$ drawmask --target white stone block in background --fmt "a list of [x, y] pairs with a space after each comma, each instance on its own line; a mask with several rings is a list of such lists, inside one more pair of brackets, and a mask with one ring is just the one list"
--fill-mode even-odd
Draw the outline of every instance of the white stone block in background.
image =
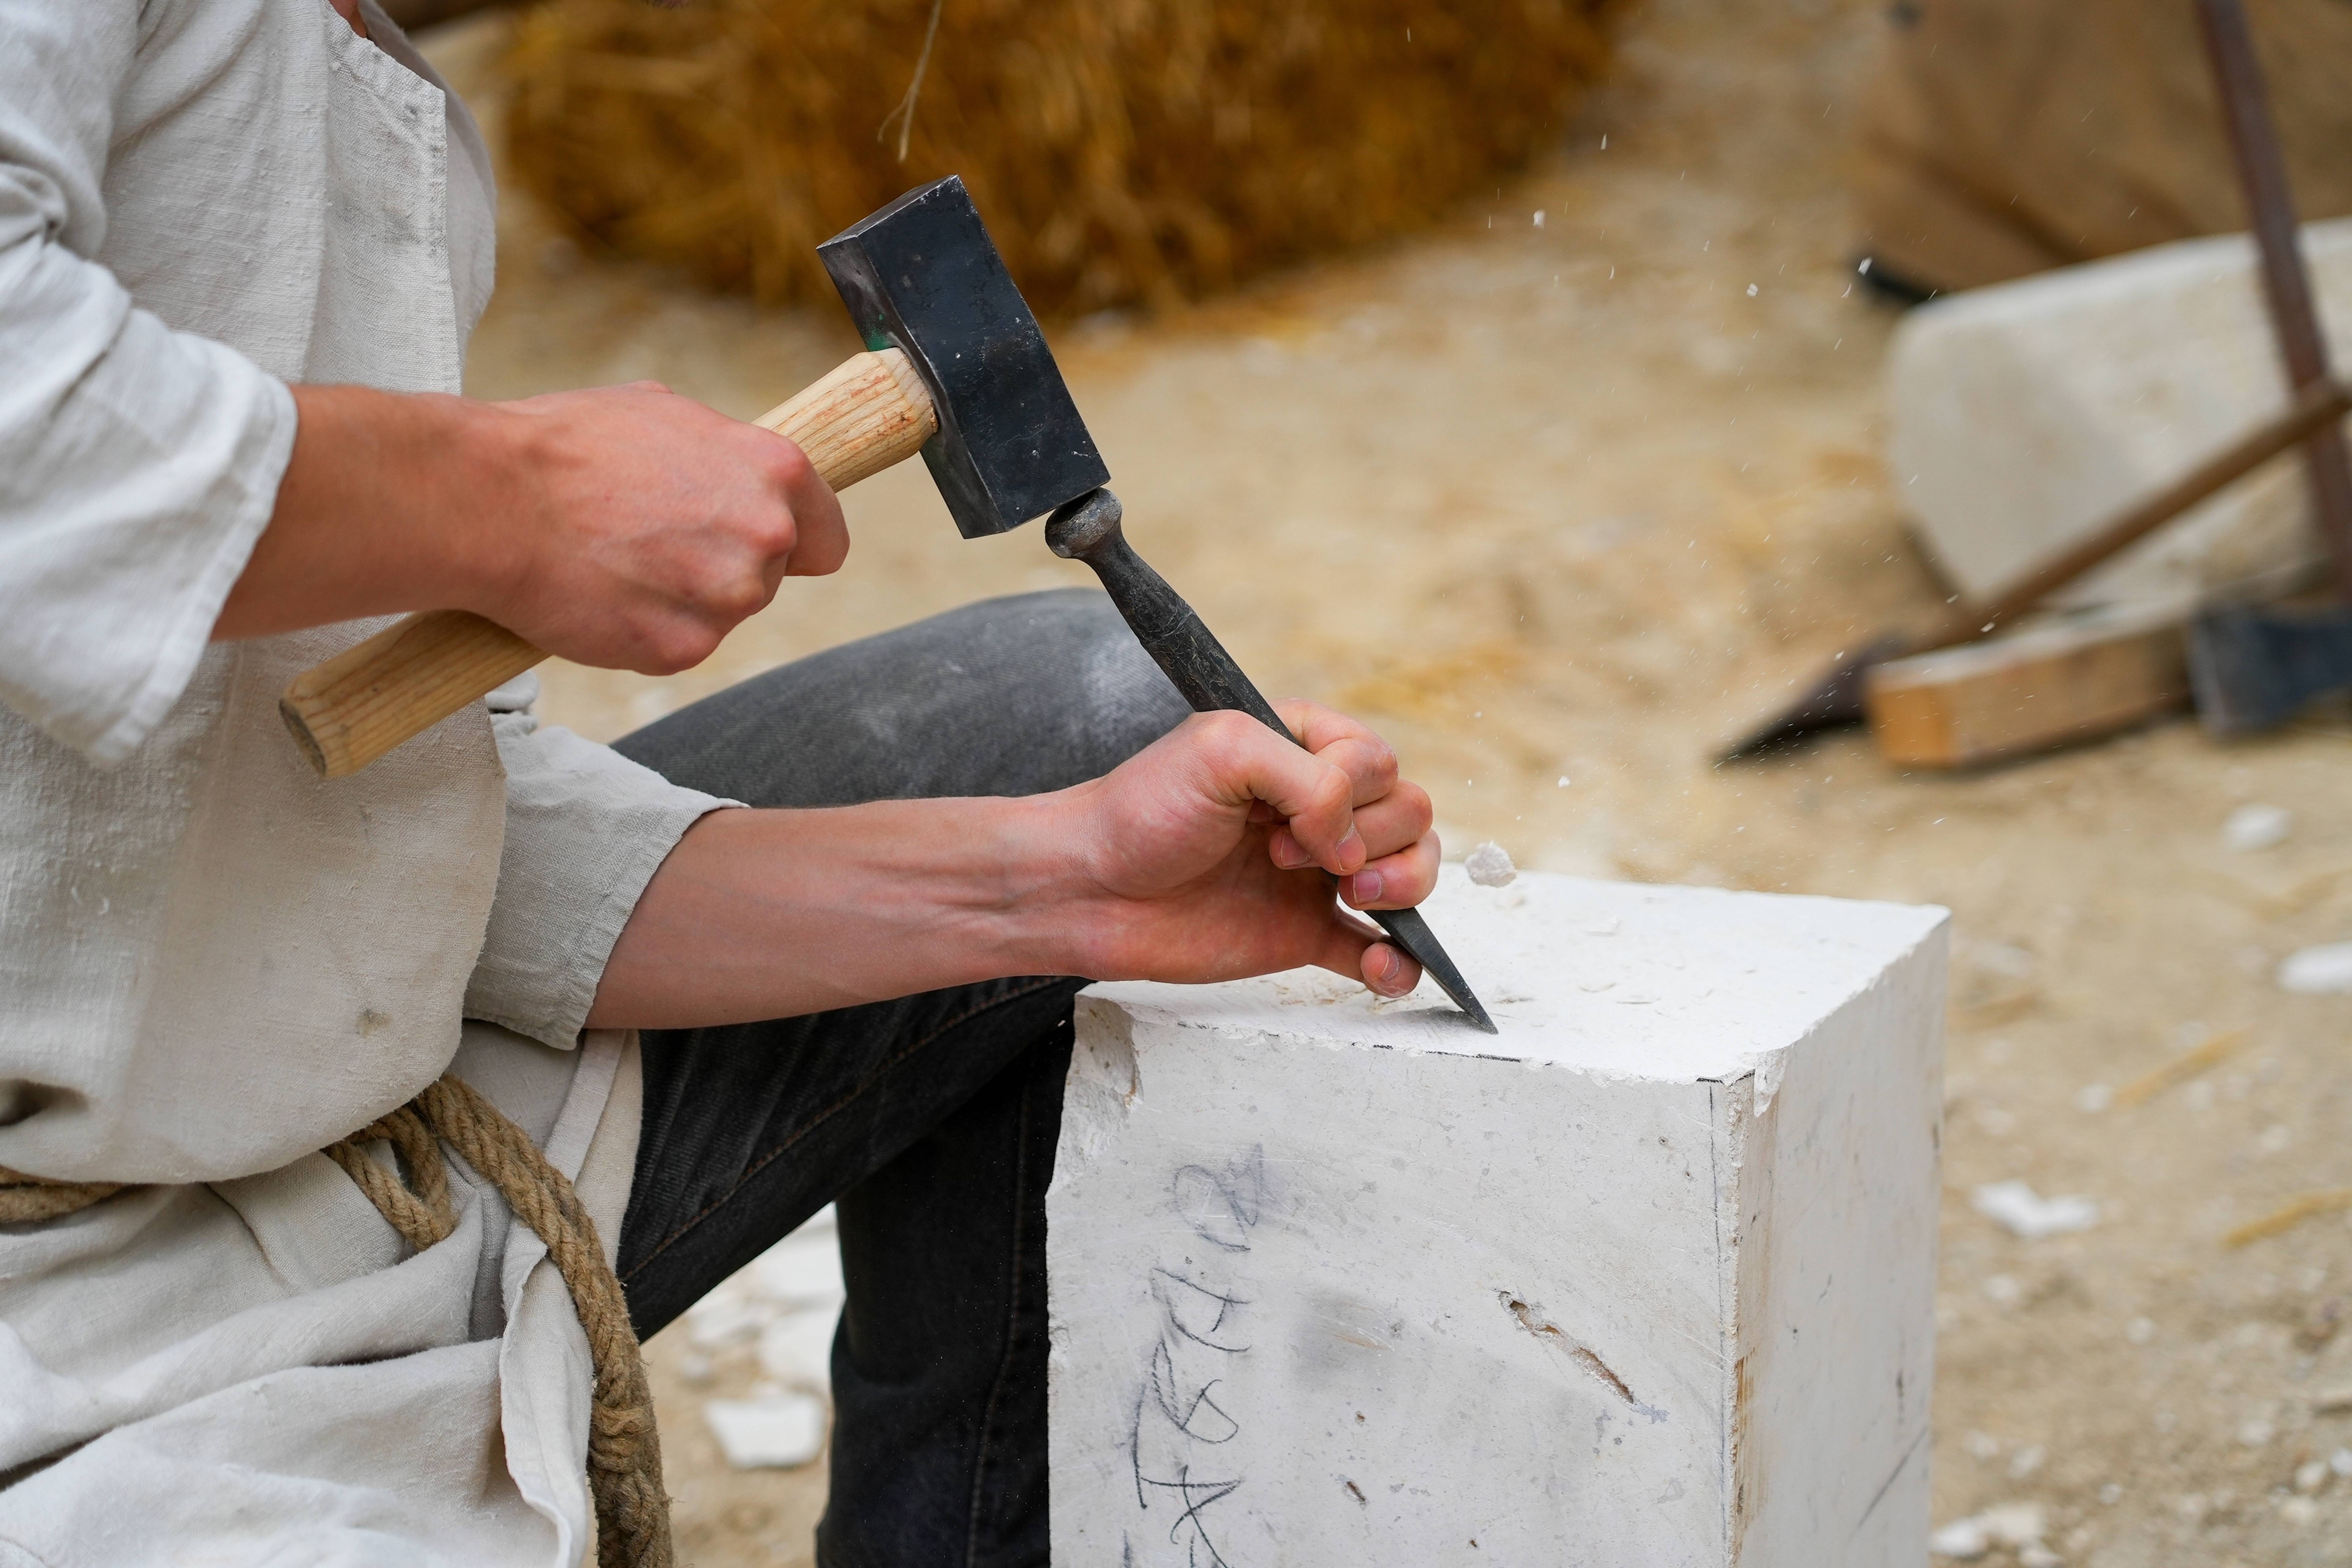
[[[2286, 406], [2288, 393], [2247, 236], [2229, 236], [2172, 244], [1939, 299], [1909, 312], [1894, 335], [1888, 356], [1889, 476], [1895, 491], [1950, 582], [1971, 597], [1985, 597], [2089, 531], [2120, 507], [2157, 488]], [[2065, 603], [2184, 599], [2218, 588], [2268, 580], [2284, 584], [2321, 556], [2298, 464], [2281, 460], [2223, 491], [2059, 597]], [[2352, 218], [2306, 226], [2304, 247], [2336, 365], [2352, 364]]]
[[1450, 866], [1430, 919], [1503, 1026], [1499, 1039], [1468, 1030], [1432, 994], [1389, 1005], [1314, 971], [1213, 988], [1110, 984], [1085, 993], [1049, 1214], [1053, 1546], [1060, 1568], [1352, 1568], [1432, 1564], [1881, 1568], [1925, 1562], [1946, 914], [1936, 909], [1589, 881], [1528, 872], [1505, 889], [1475, 888]]

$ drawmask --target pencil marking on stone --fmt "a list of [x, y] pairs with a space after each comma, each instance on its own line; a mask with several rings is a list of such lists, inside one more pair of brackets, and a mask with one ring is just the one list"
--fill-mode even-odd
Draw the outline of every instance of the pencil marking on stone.
[[1178, 1167], [1171, 1175], [1171, 1205], [1192, 1232], [1221, 1252], [1151, 1267], [1144, 1287], [1160, 1310], [1161, 1322], [1133, 1409], [1128, 1444], [1137, 1505], [1145, 1511], [1171, 1497], [1182, 1507], [1169, 1530], [1168, 1542], [1183, 1547], [1191, 1568], [1230, 1568], [1211, 1533], [1206, 1512], [1245, 1483], [1244, 1475], [1206, 1482], [1192, 1479], [1196, 1446], [1222, 1447], [1242, 1436], [1240, 1421], [1213, 1396], [1223, 1378], [1203, 1375], [1202, 1351], [1219, 1358], [1210, 1364], [1230, 1366], [1252, 1348], [1231, 1336], [1237, 1317], [1251, 1300], [1212, 1277], [1234, 1257], [1250, 1251], [1249, 1233], [1262, 1219], [1265, 1181], [1262, 1146], [1218, 1168], [1197, 1163]]
[[1264, 1185], [1263, 1148], [1254, 1148], [1249, 1154], [1229, 1164], [1221, 1172], [1195, 1163], [1177, 1169], [1171, 1181], [1174, 1209], [1201, 1238], [1222, 1249], [1235, 1253], [1250, 1250], [1244, 1234], [1258, 1222]]
[[1208, 1349], [1229, 1354], [1244, 1353], [1250, 1347], [1245, 1344], [1231, 1344], [1212, 1337], [1223, 1326], [1231, 1311], [1248, 1303], [1245, 1299], [1215, 1291], [1172, 1269], [1160, 1266], [1152, 1270], [1150, 1292], [1165, 1311], [1169, 1325], [1183, 1337]]

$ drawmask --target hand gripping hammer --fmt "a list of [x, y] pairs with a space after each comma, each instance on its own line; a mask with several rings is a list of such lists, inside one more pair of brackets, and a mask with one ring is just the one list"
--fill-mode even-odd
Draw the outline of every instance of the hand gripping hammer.
[[[818, 247], [868, 350], [758, 422], [795, 440], [836, 490], [920, 450], [961, 533], [969, 539], [1009, 531], [1047, 512], [1049, 547], [1092, 567], [1140, 642], [1195, 710], [1241, 710], [1289, 738], [1275, 710], [1185, 602], [1125, 541], [1108, 473], [1037, 325], [957, 176], [910, 192]], [[322, 774], [350, 773], [541, 660], [542, 653], [506, 629], [461, 611], [414, 616], [296, 679], [280, 705], [289, 726]], [[1367, 911], [1482, 1030], [1496, 1032], [1492, 1020], [1416, 910]]]

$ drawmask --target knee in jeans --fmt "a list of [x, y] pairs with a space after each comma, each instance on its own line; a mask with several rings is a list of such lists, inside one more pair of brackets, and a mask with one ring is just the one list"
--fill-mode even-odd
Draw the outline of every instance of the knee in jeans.
[[820, 653], [751, 679], [623, 738], [615, 749], [677, 782], [761, 806], [835, 806], [884, 799], [1043, 793], [1099, 777], [1181, 722], [1190, 709], [1100, 590], [1076, 587], [985, 600]]
[[1065, 589], [1028, 595], [994, 602], [1013, 616], [1043, 659], [1028, 668], [1042, 678], [1040, 696], [1062, 710], [1084, 736], [1104, 771], [1160, 738], [1189, 714], [1190, 707], [1139, 643], [1108, 596], [1093, 589]]

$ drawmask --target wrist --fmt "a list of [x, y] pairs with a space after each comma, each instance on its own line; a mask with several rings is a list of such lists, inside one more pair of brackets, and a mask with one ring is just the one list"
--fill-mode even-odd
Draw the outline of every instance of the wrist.
[[1104, 977], [1110, 912], [1087, 857], [1089, 803], [1096, 785], [1088, 784], [1040, 795], [1005, 799], [997, 804], [996, 859], [1003, 869], [998, 905], [1000, 968], [1004, 973], [1053, 973]]
[[425, 468], [434, 476], [421, 525], [429, 536], [425, 554], [438, 564], [432, 604], [470, 611], [509, 626], [512, 611], [530, 576], [528, 544], [538, 490], [537, 471], [543, 459], [535, 421], [492, 402], [433, 394], [418, 400], [423, 426], [419, 442]]

